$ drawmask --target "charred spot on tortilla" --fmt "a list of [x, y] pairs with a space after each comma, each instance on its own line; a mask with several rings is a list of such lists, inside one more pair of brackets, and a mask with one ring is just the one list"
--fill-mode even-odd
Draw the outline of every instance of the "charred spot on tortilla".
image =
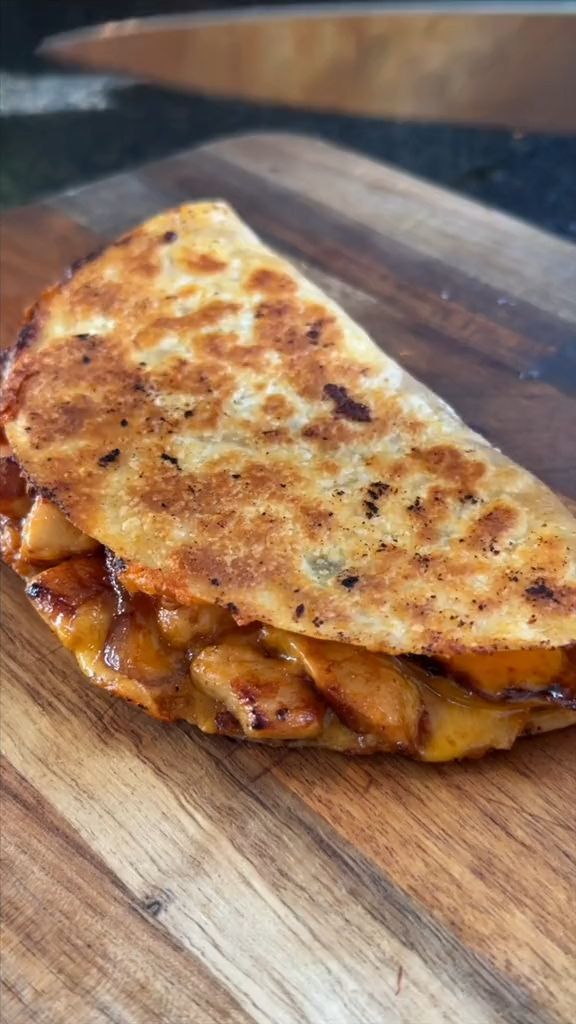
[[98, 458], [98, 465], [104, 468], [113, 463], [117, 461], [122, 451], [118, 448], [115, 448]]
[[351, 590], [354, 588], [359, 581], [359, 576], [347, 576], [340, 581], [342, 586], [346, 589]]
[[[367, 490], [368, 498], [364, 500], [363, 504], [365, 513], [367, 519], [372, 519], [380, 514], [380, 507], [378, 503], [382, 497], [391, 491], [391, 485], [382, 481], [376, 481], [369, 484]], [[344, 492], [335, 492], [338, 494]]]
[[173, 456], [166, 452], [162, 452], [160, 457], [163, 461], [167, 462], [176, 467], [177, 470], [181, 471], [181, 467], [177, 457]]
[[550, 586], [549, 587], [543, 578], [538, 578], [533, 584], [526, 588], [525, 592], [528, 597], [536, 601], [550, 602], [558, 604], [559, 600], [554, 591]]
[[310, 344], [317, 345], [320, 341], [324, 332], [324, 328], [330, 323], [330, 318], [320, 317], [317, 319], [312, 321], [306, 328], [305, 335]]
[[335, 408], [335, 416], [357, 422], [372, 422], [372, 414], [370, 409], [366, 404], [357, 401], [352, 398], [345, 387], [337, 384], [327, 383], [324, 387], [323, 392], [325, 397], [333, 401]]
[[407, 506], [407, 511], [413, 513], [420, 515], [425, 512], [425, 507], [423, 502], [420, 496], [417, 496], [411, 504]]
[[96, 261], [101, 256], [105, 250], [105, 247], [100, 246], [88, 254], [77, 259], [70, 264], [66, 273], [66, 279], [70, 280], [85, 266]]
[[374, 501], [378, 500], [390, 491], [391, 485], [382, 481], [371, 482], [368, 488], [368, 496]]
[[[36, 303], [28, 312], [27, 317], [17, 336], [14, 348], [16, 353], [20, 353], [32, 344], [36, 339], [40, 330], [40, 320], [39, 303]], [[9, 350], [4, 350], [3, 355], [6, 358], [9, 354]]]

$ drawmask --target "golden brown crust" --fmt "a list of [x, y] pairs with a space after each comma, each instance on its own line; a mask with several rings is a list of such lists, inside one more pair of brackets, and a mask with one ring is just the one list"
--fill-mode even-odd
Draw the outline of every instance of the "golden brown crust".
[[4, 390], [5, 428], [19, 460], [40, 492], [52, 498], [77, 526], [156, 579], [163, 593], [184, 604], [195, 597], [235, 608], [238, 621], [257, 620], [306, 634], [392, 652], [449, 654], [464, 651], [563, 645], [576, 642], [576, 523], [557, 497], [464, 426], [454, 412], [383, 354], [345, 314], [287, 263], [267, 250], [224, 204], [207, 202], [164, 213], [82, 266], [43, 299], [29, 317], [8, 364]]

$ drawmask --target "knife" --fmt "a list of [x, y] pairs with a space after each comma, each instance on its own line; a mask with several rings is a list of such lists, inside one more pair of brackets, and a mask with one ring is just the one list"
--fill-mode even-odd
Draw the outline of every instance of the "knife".
[[576, 2], [557, 3], [459, 4], [442, 3], [312, 6], [234, 10], [214, 13], [163, 16], [112, 22], [47, 38], [40, 47], [41, 54], [60, 62], [123, 73], [135, 78], [207, 95], [321, 111], [408, 120], [479, 124], [521, 129], [566, 132], [576, 131]]

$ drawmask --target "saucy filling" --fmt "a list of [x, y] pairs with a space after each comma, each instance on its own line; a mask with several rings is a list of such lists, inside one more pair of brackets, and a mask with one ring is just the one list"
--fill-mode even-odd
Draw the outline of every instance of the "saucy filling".
[[138, 568], [119, 564], [110, 553], [71, 524], [49, 500], [29, 492], [16, 460], [6, 447], [0, 459], [0, 540], [3, 560], [27, 580], [27, 596], [67, 648], [73, 651], [84, 673], [98, 684], [164, 720], [188, 720], [206, 732], [265, 741], [291, 741], [357, 753], [380, 751], [398, 752], [432, 762], [482, 754], [491, 748], [508, 748], [520, 734], [576, 723], [576, 651], [572, 648], [461, 655], [441, 660], [373, 653], [351, 645], [306, 637], [258, 623], [240, 627], [226, 609], [199, 602], [183, 608], [154, 593], [143, 593]]

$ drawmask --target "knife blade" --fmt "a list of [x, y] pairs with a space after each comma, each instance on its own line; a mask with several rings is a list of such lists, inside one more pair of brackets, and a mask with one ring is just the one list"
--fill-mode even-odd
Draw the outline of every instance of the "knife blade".
[[41, 54], [63, 63], [123, 73], [145, 81], [212, 96], [321, 111], [410, 120], [490, 125], [530, 130], [569, 132], [576, 130], [576, 3], [457, 4], [314, 6], [223, 11], [217, 13], [161, 16], [115, 22], [49, 37], [40, 47]]

